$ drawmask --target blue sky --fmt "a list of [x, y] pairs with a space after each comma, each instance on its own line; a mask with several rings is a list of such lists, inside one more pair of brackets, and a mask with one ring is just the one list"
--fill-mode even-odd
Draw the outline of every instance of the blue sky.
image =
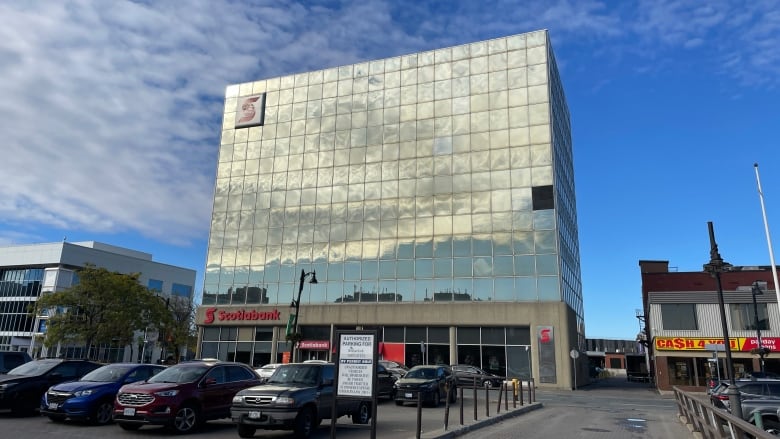
[[770, 232], [780, 233], [780, 60], [780, 6], [773, 0], [703, 2], [699, 0], [662, 1], [379, 1], [115, 1], [87, 0], [76, 2], [0, 2], [0, 177], [0, 245], [48, 242], [94, 240], [152, 253], [155, 260], [198, 270], [199, 290], [204, 268], [224, 92], [230, 84], [336, 66], [548, 28], [571, 112], [575, 159], [575, 173], [587, 337], [634, 338], [640, 328], [634, 311], [641, 307], [640, 259], [667, 260], [680, 271], [700, 271], [709, 258], [708, 220], [713, 222], [721, 256], [733, 265], [770, 265], [770, 260], [753, 164], [758, 162]]

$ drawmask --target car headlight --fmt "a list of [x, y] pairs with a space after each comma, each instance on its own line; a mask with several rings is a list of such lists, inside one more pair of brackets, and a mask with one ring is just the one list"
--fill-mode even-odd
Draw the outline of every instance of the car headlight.
[[435, 382], [429, 382], [431, 383], [427, 383], [420, 387], [426, 390], [432, 390], [436, 388], [437, 387], [437, 383]]
[[169, 397], [176, 396], [179, 392], [180, 391], [175, 389], [173, 390], [169, 390], [157, 392], [154, 393], [154, 395], [164, 397]]
[[79, 397], [87, 396], [92, 394], [94, 390], [90, 389], [89, 390], [85, 390], [79, 391], [74, 392], [74, 396]]
[[295, 398], [279, 396], [281, 397], [276, 397], [274, 400], [274, 404], [279, 405], [292, 406], [296, 403], [294, 399]]
[[243, 397], [240, 395], [235, 395], [232, 400], [233, 403], [243, 403]]

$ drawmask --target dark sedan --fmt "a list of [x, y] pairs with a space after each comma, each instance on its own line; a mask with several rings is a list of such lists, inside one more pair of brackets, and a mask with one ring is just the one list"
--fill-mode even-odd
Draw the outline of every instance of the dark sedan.
[[397, 405], [402, 405], [406, 402], [417, 403], [419, 393], [423, 403], [429, 404], [435, 407], [439, 405], [442, 399], [448, 398], [451, 403], [455, 402], [457, 397], [456, 388], [456, 381], [449, 366], [439, 365], [418, 365], [409, 370], [407, 374], [402, 378], [396, 381], [395, 386], [395, 401]]
[[477, 386], [490, 388], [500, 386], [504, 380], [504, 378], [493, 374], [471, 365], [453, 365], [451, 368], [459, 386], [466, 387], [472, 387], [476, 384]]

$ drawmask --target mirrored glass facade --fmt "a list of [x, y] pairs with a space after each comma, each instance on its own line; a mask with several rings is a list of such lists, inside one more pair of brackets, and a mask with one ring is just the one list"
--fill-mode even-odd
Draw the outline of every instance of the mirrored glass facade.
[[[203, 305], [264, 304], [287, 306], [295, 296], [300, 270], [315, 271], [320, 285], [305, 288], [301, 304], [412, 302], [566, 302], [574, 311], [581, 327], [583, 313], [569, 114], [546, 30], [454, 47], [258, 81], [227, 87], [203, 296]], [[236, 129], [238, 101], [246, 96], [264, 94], [263, 125]]]

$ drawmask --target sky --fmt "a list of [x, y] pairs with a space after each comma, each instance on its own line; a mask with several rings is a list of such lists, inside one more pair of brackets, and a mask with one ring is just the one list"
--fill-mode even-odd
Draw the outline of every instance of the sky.
[[[722, 259], [736, 266], [771, 265], [766, 228], [780, 239], [780, 84], [780, 4], [773, 0], [653, 0], [405, 1], [385, 0], [327, 1], [227, 1], [221, 0], [153, 1], [87, 0], [36, 2], [13, 0], [0, 4], [0, 245], [71, 241], [97, 241], [151, 253], [156, 261], [196, 270], [200, 292], [205, 265], [224, 96], [227, 85], [418, 52], [548, 28], [571, 115], [586, 337], [591, 338], [635, 339], [640, 327], [635, 311], [641, 308], [640, 260], [665, 260], [677, 271], [699, 271], [711, 258], [707, 223], [711, 220]], [[754, 164], [758, 162], [764, 205], [762, 210]]]

